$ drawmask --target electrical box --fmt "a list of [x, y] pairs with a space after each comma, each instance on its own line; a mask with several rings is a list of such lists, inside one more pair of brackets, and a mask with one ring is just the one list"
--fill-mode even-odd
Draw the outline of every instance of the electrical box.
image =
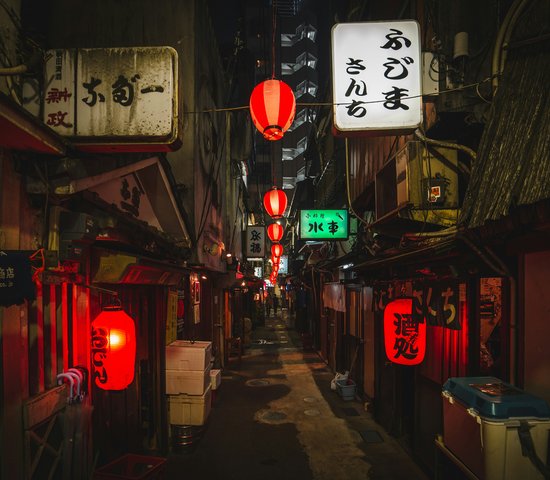
[[59, 218], [59, 260], [80, 260], [84, 253], [84, 247], [95, 240], [97, 233], [97, 222], [92, 216], [83, 213], [66, 211], [60, 211]]
[[413, 141], [408, 143], [391, 158], [377, 173], [375, 177], [375, 204], [376, 222], [392, 217], [396, 217], [448, 226], [455, 223], [458, 216], [459, 200], [457, 150], [448, 148], [427, 146], [421, 142]]

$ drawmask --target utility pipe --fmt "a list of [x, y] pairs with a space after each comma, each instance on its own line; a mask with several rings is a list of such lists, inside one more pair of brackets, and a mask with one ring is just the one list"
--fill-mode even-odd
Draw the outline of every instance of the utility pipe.
[[520, 15], [530, 0], [516, 0], [510, 7], [502, 24], [497, 35], [492, 60], [492, 78], [493, 96], [498, 88], [498, 80], [504, 68], [507, 54], [506, 49], [516, 23]]
[[64, 378], [68, 380], [70, 384], [70, 391], [68, 401], [68, 403], [72, 403], [73, 396], [74, 382], [74, 378], [72, 374], [70, 374], [62, 373], [57, 375], [57, 384], [61, 386], [64, 382]]
[[421, 129], [416, 129], [414, 133], [417, 138], [426, 143], [434, 145], [457, 150], [461, 150], [468, 154], [474, 161], [477, 159], [477, 154], [474, 150], [467, 146], [450, 142], [446, 142], [429, 138], [424, 135], [420, 130]]

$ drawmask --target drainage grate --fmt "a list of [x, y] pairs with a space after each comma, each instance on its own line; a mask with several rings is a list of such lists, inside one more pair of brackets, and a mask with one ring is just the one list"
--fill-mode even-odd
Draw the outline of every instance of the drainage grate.
[[313, 403], [317, 402], [317, 399], [314, 397], [304, 397], [303, 400], [304, 402], [309, 403]]
[[318, 416], [320, 415], [320, 411], [316, 409], [309, 409], [304, 411], [304, 414], [308, 416]]
[[366, 443], [383, 443], [384, 440], [382, 438], [378, 432], [374, 430], [365, 430], [367, 431], [363, 431], [359, 432], [361, 436]]
[[278, 421], [283, 420], [287, 418], [287, 416], [284, 412], [278, 411], [269, 411], [262, 415], [262, 419], [268, 421]]
[[255, 387], [260, 387], [269, 385], [269, 380], [261, 379], [252, 379], [254, 380], [249, 380], [246, 382], [246, 386]]

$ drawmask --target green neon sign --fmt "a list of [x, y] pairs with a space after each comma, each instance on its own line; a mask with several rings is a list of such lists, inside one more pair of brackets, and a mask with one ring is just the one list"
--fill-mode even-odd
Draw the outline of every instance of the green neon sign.
[[349, 236], [349, 218], [347, 209], [339, 209], [337, 210], [300, 210], [300, 219], [299, 238], [302, 240], [346, 240]]

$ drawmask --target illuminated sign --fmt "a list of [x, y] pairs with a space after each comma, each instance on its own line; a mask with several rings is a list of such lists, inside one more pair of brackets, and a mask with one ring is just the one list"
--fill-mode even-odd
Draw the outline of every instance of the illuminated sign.
[[246, 232], [246, 249], [245, 253], [248, 260], [257, 259], [262, 259], [266, 256], [265, 249], [265, 243], [266, 231], [264, 226], [256, 225], [248, 225]]
[[422, 82], [420, 29], [417, 21], [407, 20], [335, 24], [332, 30], [332, 65], [334, 126], [337, 132], [347, 133], [371, 131], [377, 134], [384, 132], [391, 133], [412, 131], [422, 123]]
[[337, 210], [300, 210], [300, 219], [299, 238], [303, 240], [344, 240], [348, 239], [349, 233], [349, 220], [348, 211], [344, 209]]
[[422, 362], [424, 358], [426, 349], [426, 321], [420, 321], [412, 314], [413, 304], [413, 298], [399, 298], [388, 303], [384, 310], [384, 339], [386, 356], [393, 363], [405, 365], [416, 365]]

